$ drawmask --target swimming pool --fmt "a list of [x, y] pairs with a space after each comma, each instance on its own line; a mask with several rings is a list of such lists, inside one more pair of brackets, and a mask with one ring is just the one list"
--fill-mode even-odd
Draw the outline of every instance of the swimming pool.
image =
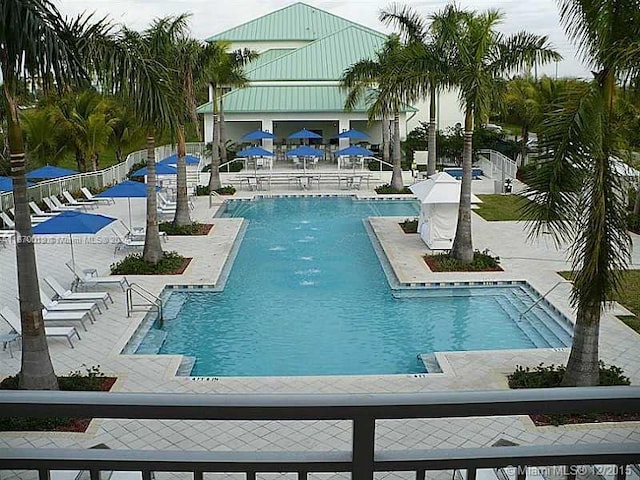
[[417, 355], [436, 351], [532, 348], [567, 345], [568, 335], [540, 303], [524, 322], [518, 314], [534, 302], [535, 293], [524, 285], [395, 290], [388, 283], [363, 222], [369, 216], [389, 216], [412, 217], [418, 214], [418, 204], [413, 201], [365, 201], [348, 198], [266, 198], [255, 201], [229, 202], [225, 216], [247, 218], [249, 223], [223, 291], [176, 290], [170, 293], [165, 305], [165, 319], [161, 328], [154, 325], [137, 349], [137, 353], [181, 354], [194, 359], [191, 375], [212, 376], [270, 376], [422, 373], [426, 370]]

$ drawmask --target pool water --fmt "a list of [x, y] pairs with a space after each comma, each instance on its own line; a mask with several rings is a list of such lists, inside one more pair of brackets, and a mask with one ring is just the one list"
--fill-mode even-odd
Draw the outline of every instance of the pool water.
[[[426, 370], [418, 355], [431, 352], [564, 346], [567, 340], [557, 325], [548, 328], [552, 334], [540, 333], [541, 327], [524, 326], [518, 314], [534, 301], [535, 294], [522, 286], [486, 287], [413, 290], [391, 290], [363, 222], [369, 216], [415, 217], [419, 210], [415, 201], [365, 201], [348, 198], [298, 198], [267, 198], [249, 202], [229, 202], [225, 216], [246, 218], [249, 223], [223, 292], [176, 290], [171, 293], [165, 305], [165, 319], [161, 329], [155, 324], [138, 348], [138, 353], [180, 354], [196, 359], [190, 374], [200, 376], [285, 376], [422, 373]], [[554, 323], [550, 313], [545, 312], [544, 324]], [[543, 307], [537, 307], [536, 322]]]

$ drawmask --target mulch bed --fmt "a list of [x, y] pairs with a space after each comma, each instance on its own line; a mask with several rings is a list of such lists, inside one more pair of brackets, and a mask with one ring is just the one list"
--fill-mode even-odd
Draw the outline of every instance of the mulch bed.
[[401, 227], [405, 234], [417, 234], [417, 225], [412, 225], [414, 224], [409, 225], [402, 222], [403, 223], [399, 223], [400, 227]]
[[566, 415], [546, 415], [538, 414], [529, 416], [536, 426], [548, 426], [569, 425], [591, 423], [618, 422], [640, 421], [640, 413], [601, 413], [588, 415], [584, 414]]
[[188, 267], [193, 258], [191, 257], [185, 257], [182, 263], [179, 267], [172, 271], [163, 273], [136, 273], [136, 275], [180, 275], [184, 273], [184, 272]]
[[[86, 431], [93, 419], [91, 418], [59, 418], [58, 421], [59, 425], [52, 429], [34, 424], [30, 424], [19, 429], [13, 428], [7, 428], [3, 425], [0, 425], [0, 431], [51, 431], [60, 432], [83, 433]], [[110, 391], [117, 379], [116, 377], [104, 377], [98, 391]], [[48, 419], [44, 418], [41, 420], [45, 421]]]
[[491, 267], [480, 269], [475, 268], [445, 269], [441, 268], [438, 259], [434, 257], [438, 257], [441, 255], [430, 256], [432, 255], [425, 255], [423, 258], [425, 262], [428, 266], [432, 272], [467, 272], [490, 271], [504, 271], [499, 265], [495, 267]]

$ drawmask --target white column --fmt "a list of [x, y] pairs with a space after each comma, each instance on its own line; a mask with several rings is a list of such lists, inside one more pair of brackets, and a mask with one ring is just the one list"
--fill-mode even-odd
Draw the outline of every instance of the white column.
[[[261, 129], [268, 132], [273, 133], [273, 121], [270, 119], [262, 119], [261, 124]], [[270, 151], [273, 151], [273, 139], [262, 139], [262, 147]]]
[[[339, 132], [337, 133], [342, 133], [342, 132], [350, 129], [350, 122], [349, 118], [340, 118], [339, 121], [339, 129], [338, 127]], [[339, 149], [341, 149], [349, 147], [350, 141], [348, 138], [339, 138]]]

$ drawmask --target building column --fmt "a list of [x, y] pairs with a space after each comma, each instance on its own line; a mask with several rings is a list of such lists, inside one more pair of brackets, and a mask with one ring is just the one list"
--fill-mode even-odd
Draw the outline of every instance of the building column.
[[[342, 132], [350, 129], [350, 120], [347, 118], [340, 118], [339, 121], [339, 129], [338, 127], [339, 132], [337, 133], [342, 133]], [[350, 141], [348, 138], [339, 138], [339, 144], [338, 142], [339, 149], [341, 149], [349, 147]]]
[[[262, 119], [261, 124], [261, 129], [268, 132], [273, 133], [273, 121], [270, 119]], [[262, 147], [269, 151], [273, 151], [273, 139], [262, 139]]]

